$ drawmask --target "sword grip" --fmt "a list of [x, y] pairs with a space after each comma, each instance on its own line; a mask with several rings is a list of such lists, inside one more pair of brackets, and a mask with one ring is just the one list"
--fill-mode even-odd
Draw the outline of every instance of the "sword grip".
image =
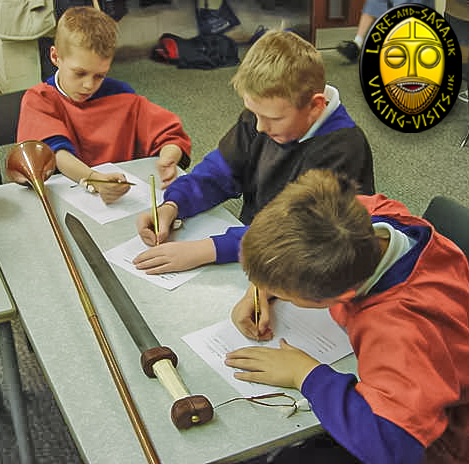
[[176, 369], [177, 363], [177, 357], [170, 348], [160, 346], [148, 350], [142, 353], [141, 358], [142, 367], [148, 377], [157, 377], [161, 383], [168, 391], [175, 401], [171, 409], [171, 417], [174, 424], [178, 429], [187, 429], [195, 425], [201, 425], [210, 421], [213, 417], [213, 407], [207, 398], [202, 395], [190, 395], [187, 388]]
[[172, 363], [170, 359], [163, 359], [156, 362], [152, 367], [154, 373], [164, 387], [168, 390], [172, 397], [176, 400], [189, 395], [188, 389], [182, 380], [176, 369]]

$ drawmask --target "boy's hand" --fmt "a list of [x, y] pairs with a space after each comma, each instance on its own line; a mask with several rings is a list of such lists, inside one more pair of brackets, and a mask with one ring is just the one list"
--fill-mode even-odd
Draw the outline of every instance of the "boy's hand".
[[[121, 173], [113, 173], [105, 174], [97, 173], [95, 170], [90, 177], [87, 182], [93, 186], [95, 190], [100, 196], [105, 204], [110, 204], [114, 202], [124, 195], [132, 186], [125, 184], [120, 184], [117, 182], [125, 182], [126, 180], [125, 176]], [[111, 181], [117, 183], [112, 183], [108, 184], [104, 183], [94, 183], [93, 185], [93, 180], [104, 180]]]
[[240, 380], [272, 385], [289, 388], [297, 388], [299, 391], [304, 380], [311, 371], [320, 364], [317, 360], [313, 358], [305, 352], [288, 344], [284, 339], [280, 339], [280, 348], [256, 347], [250, 347], [242, 348], [227, 354], [225, 364], [230, 367], [244, 370], [244, 372], [235, 372], [234, 377]]
[[215, 261], [215, 248], [212, 239], [206, 239], [193, 242], [172, 242], [162, 243], [138, 255], [133, 261], [137, 268], [144, 271], [150, 275], [181, 271], [195, 268], [208, 263]]
[[172, 182], [177, 178], [178, 173], [177, 169], [177, 165], [180, 160], [182, 156], [182, 152], [180, 148], [176, 145], [172, 144], [168, 144], [163, 147], [160, 152], [159, 156], [156, 160], [156, 168], [160, 178], [161, 183], [160, 188], [165, 189]]
[[169, 184], [174, 181], [177, 177], [177, 163], [170, 160], [166, 161], [160, 157], [156, 161], [156, 165], [157, 171], [161, 180], [160, 188], [163, 190], [168, 187]]
[[[164, 242], [169, 236], [173, 222], [177, 217], [177, 208], [163, 203], [157, 210], [159, 227], [158, 243]], [[157, 243], [157, 238], [155, 232], [155, 227], [152, 214], [149, 212], [143, 212], [137, 218], [137, 228], [139, 235], [145, 244], [149, 246], [155, 246]]]
[[259, 331], [257, 328], [254, 321], [254, 286], [251, 285], [242, 298], [233, 309], [231, 315], [231, 319], [240, 332], [247, 337], [253, 339], [260, 341], [266, 341], [272, 339], [273, 335], [273, 332], [269, 326], [270, 322], [270, 306], [265, 292], [260, 289], [259, 294], [260, 314], [259, 321]]

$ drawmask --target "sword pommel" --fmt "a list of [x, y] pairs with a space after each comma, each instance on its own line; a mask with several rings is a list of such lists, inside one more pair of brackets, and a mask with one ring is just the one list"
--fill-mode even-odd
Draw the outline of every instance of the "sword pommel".
[[147, 376], [152, 377], [157, 377], [161, 383], [175, 399], [171, 409], [171, 418], [175, 426], [179, 429], [187, 429], [193, 426], [204, 424], [212, 419], [214, 414], [213, 407], [208, 399], [202, 395], [190, 395], [188, 390], [178, 373], [176, 369], [177, 361], [177, 357], [170, 348], [160, 346], [144, 351], [141, 356], [141, 364]]
[[193, 395], [188, 397], [182, 398], [174, 402], [171, 411], [171, 417], [174, 424], [178, 429], [187, 429], [193, 426], [205, 424], [213, 418], [213, 407], [207, 398], [202, 395]]
[[142, 353], [140, 359], [141, 365], [143, 370], [148, 377], [155, 378], [156, 376], [153, 369], [154, 364], [164, 359], [169, 359], [174, 367], [176, 368], [178, 363], [178, 359], [176, 354], [168, 347], [162, 346], [158, 346], [147, 350]]

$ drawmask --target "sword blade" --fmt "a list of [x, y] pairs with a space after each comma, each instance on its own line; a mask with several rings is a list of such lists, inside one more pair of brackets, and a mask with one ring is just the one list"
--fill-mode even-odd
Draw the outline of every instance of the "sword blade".
[[131, 336], [141, 353], [153, 348], [161, 346], [159, 342], [152, 332], [123, 285], [99, 248], [80, 220], [68, 212], [65, 218], [66, 225], [103, 289], [116, 310]]

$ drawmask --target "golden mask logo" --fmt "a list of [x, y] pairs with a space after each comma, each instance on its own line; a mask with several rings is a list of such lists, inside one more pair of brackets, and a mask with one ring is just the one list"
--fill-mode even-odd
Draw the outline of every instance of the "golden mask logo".
[[376, 116], [388, 126], [402, 132], [421, 132], [434, 126], [446, 116], [457, 99], [462, 77], [462, 64], [461, 51], [456, 37], [450, 26], [443, 17], [430, 8], [417, 4], [404, 4], [396, 7], [388, 11], [374, 23], [365, 40], [360, 59], [360, 75], [363, 92], [370, 107]]

